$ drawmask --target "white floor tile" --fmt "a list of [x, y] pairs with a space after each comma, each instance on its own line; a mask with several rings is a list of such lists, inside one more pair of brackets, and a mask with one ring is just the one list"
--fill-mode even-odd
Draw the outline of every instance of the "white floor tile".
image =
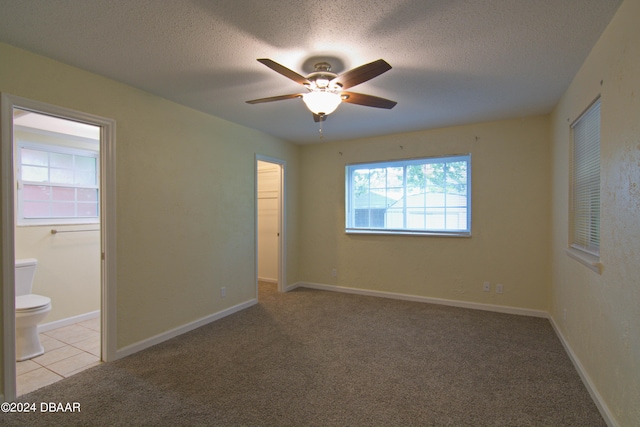
[[95, 338], [88, 338], [90, 339], [79, 341], [74, 343], [73, 346], [81, 350], [99, 357], [101, 348], [100, 340]]
[[70, 345], [66, 345], [66, 346], [53, 350], [46, 352], [42, 355], [35, 358], [31, 360], [40, 365], [46, 367], [52, 364], [76, 355], [82, 353], [83, 351]]
[[35, 370], [23, 374], [18, 377], [17, 386], [17, 394], [20, 395], [25, 394], [63, 379], [63, 377], [45, 368], [42, 367]]
[[100, 317], [96, 317], [85, 321], [79, 322], [78, 325], [91, 329], [98, 332], [100, 331]]
[[63, 347], [68, 344], [66, 344], [51, 337], [41, 332], [40, 337], [41, 345], [45, 348], [45, 352], [53, 350], [62, 347]]
[[57, 329], [48, 331], [43, 334], [65, 343], [70, 344], [90, 338], [99, 337], [100, 333], [96, 331], [75, 324], [67, 326]]
[[101, 364], [103, 362], [95, 362], [84, 366], [81, 368], [73, 371], [64, 376], [66, 377], [69, 377], [74, 375], [85, 370]]
[[45, 349], [45, 353], [37, 358], [17, 363], [16, 368], [17, 392], [18, 396], [25, 394], [102, 363], [100, 359], [100, 326], [99, 317], [39, 334], [41, 343]]
[[66, 377], [75, 372], [101, 360], [99, 358], [89, 353], [82, 352], [78, 354], [49, 365], [46, 368], [62, 376]]
[[16, 375], [18, 376], [37, 369], [41, 368], [41, 365], [40, 365], [36, 363], [31, 360], [24, 360], [26, 361], [18, 362], [16, 364]]

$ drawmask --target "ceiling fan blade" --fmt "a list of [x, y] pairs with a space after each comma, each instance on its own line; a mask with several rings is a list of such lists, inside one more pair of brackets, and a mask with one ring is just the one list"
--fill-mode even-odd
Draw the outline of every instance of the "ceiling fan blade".
[[310, 84], [310, 82], [307, 78], [284, 66], [270, 59], [262, 58], [264, 59], [256, 59], [260, 62], [273, 70], [290, 79], [302, 85]]
[[324, 115], [321, 115], [313, 114], [314, 121], [317, 122], [325, 121], [327, 116], [323, 114]]
[[380, 58], [379, 60], [366, 64], [348, 71], [334, 78], [331, 83], [337, 83], [341, 84], [343, 89], [346, 89], [362, 83], [384, 73], [392, 68], [387, 62]]
[[388, 109], [392, 109], [398, 102], [383, 98], [370, 95], [363, 94], [351, 92], [341, 92], [342, 100], [344, 102], [366, 106], [380, 108]]
[[302, 94], [291, 94], [287, 95], [283, 95], [257, 99], [246, 101], [246, 103], [251, 104], [255, 104], [269, 102], [282, 100], [293, 99], [302, 97]]

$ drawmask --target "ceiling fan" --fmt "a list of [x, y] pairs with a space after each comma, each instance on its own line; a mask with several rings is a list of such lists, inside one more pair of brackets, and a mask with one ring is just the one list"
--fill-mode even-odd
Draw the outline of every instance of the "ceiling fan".
[[256, 59], [261, 63], [284, 76], [304, 86], [308, 92], [276, 96], [252, 100], [245, 102], [253, 104], [299, 98], [303, 100], [312, 113], [315, 122], [321, 122], [343, 102], [378, 108], [390, 109], [396, 106], [397, 102], [375, 96], [345, 91], [347, 89], [367, 81], [384, 73], [392, 68], [386, 61], [380, 59], [345, 72], [339, 75], [331, 71], [331, 65], [325, 61], [315, 64], [315, 71], [305, 77], [290, 69], [269, 59]]

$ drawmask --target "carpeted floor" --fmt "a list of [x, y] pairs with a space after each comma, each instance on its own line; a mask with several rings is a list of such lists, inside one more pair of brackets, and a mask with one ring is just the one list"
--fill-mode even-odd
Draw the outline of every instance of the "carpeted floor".
[[80, 402], [80, 413], [54, 413], [0, 414], [1, 425], [166, 426], [581, 426], [605, 426], [604, 422], [547, 319], [541, 319], [419, 303], [304, 289], [278, 295], [274, 285], [261, 284], [260, 304], [116, 362], [104, 364], [19, 398], [20, 402], [48, 402]]

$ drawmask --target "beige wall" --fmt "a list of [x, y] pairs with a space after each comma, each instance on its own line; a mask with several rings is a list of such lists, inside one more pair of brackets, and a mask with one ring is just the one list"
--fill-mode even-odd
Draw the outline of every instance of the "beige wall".
[[51, 228], [68, 230], [79, 229], [98, 229], [97, 224], [89, 226], [49, 226], [17, 227], [15, 235], [15, 259], [28, 258], [36, 258], [38, 262], [33, 287], [33, 293], [50, 297], [52, 301], [52, 310], [42, 322], [44, 324], [100, 310], [100, 232], [83, 232], [51, 235]]
[[[549, 264], [548, 254], [550, 221], [549, 210], [549, 117], [537, 117], [370, 138], [339, 143], [326, 143], [302, 147], [301, 159], [303, 166], [301, 174], [301, 280], [314, 283], [422, 296], [547, 311], [548, 302]], [[472, 238], [454, 237], [348, 235], [344, 233], [345, 211], [345, 165], [351, 163], [455, 154], [472, 153]], [[492, 282], [492, 293], [482, 292], [483, 281]], [[495, 294], [496, 283], [504, 284], [504, 294]], [[337, 268], [337, 277], [331, 276], [332, 268]]]
[[[640, 163], [640, 24], [640, 0], [627, 0], [622, 5], [591, 53], [553, 113], [552, 139], [553, 143], [553, 225], [551, 315], [617, 422], [622, 426], [640, 426]], [[570, 135], [570, 123], [601, 94], [601, 247], [602, 275], [598, 274], [566, 255], [568, 228], [568, 174]], [[568, 316], [562, 320], [565, 308]]]
[[[638, 425], [640, 393], [640, 261], [640, 136], [640, 35], [636, 19], [640, 14], [640, 0], [626, 0], [550, 117], [538, 117], [300, 147], [175, 104], [116, 82], [4, 45], [0, 43], [0, 91], [111, 118], [117, 120], [118, 344], [120, 348], [255, 297], [252, 228], [254, 224], [254, 153], [258, 153], [286, 160], [288, 177], [288, 284], [300, 281], [550, 311], [554, 321], [618, 425]], [[472, 238], [344, 235], [344, 167], [347, 163], [464, 153], [472, 153], [473, 191]], [[569, 124], [598, 94], [602, 94], [602, 275], [598, 275], [566, 255], [567, 235]], [[482, 281], [504, 284], [505, 294], [482, 293]], [[219, 298], [220, 286], [227, 286], [227, 299]]]
[[[255, 131], [182, 106], [99, 76], [0, 43], [0, 91], [27, 98], [114, 119], [116, 123], [117, 157], [117, 347], [122, 348], [257, 297], [255, 283], [255, 154], [261, 154], [287, 161], [288, 283], [298, 281], [297, 231], [298, 147]], [[226, 298], [221, 298], [219, 289], [224, 286], [228, 289]]]

